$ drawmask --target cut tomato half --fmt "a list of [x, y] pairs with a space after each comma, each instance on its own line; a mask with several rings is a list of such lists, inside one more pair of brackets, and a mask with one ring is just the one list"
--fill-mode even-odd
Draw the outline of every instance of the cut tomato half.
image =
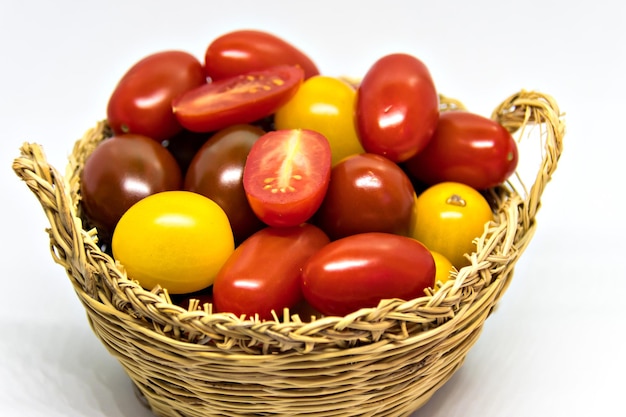
[[208, 83], [187, 92], [172, 101], [172, 107], [175, 115], [180, 124], [188, 130], [196, 132], [213, 132], [237, 124], [254, 122], [272, 114], [293, 96], [301, 84], [304, 78], [304, 71], [298, 66], [277, 66], [261, 71], [251, 72]]
[[326, 137], [315, 131], [303, 129], [285, 129], [266, 133], [257, 140], [252, 147], [248, 156], [243, 175], [243, 182], [246, 195], [252, 209], [261, 220], [270, 226], [279, 227], [295, 226], [307, 221], [319, 208], [324, 198], [330, 180], [331, 162], [331, 148]]

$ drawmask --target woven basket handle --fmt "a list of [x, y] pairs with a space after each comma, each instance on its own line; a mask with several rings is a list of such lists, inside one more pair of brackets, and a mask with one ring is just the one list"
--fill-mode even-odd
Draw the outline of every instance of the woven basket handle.
[[[494, 110], [491, 117], [512, 133], [518, 133], [521, 140], [530, 126], [539, 126], [539, 134], [543, 144], [541, 159], [538, 171], [530, 189], [519, 194], [524, 196], [524, 200], [522, 217], [526, 223], [533, 221], [541, 204], [541, 198], [546, 184], [550, 181], [555, 170], [563, 149], [563, 139], [565, 132], [565, 124], [556, 101], [551, 96], [539, 92], [522, 90], [503, 101], [501, 105]], [[526, 188], [521, 178], [522, 187]]]
[[84, 251], [77, 248], [82, 248], [86, 238], [93, 245], [92, 237], [89, 232], [84, 231], [80, 220], [76, 215], [76, 210], [69, 193], [69, 185], [58, 171], [48, 163], [41, 146], [33, 143], [24, 143], [20, 149], [20, 156], [14, 160], [12, 168], [36, 196], [41, 205], [50, 224], [50, 228], [46, 230], [50, 237], [50, 247], [54, 260], [65, 267], [70, 278], [90, 295], [95, 295], [95, 284], [87, 269]]

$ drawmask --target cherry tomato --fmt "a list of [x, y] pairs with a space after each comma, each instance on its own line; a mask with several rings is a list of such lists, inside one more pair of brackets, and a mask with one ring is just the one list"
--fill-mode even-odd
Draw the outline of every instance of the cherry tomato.
[[440, 182], [448, 181], [465, 183], [476, 189], [481, 190], [496, 186], [504, 182], [515, 171], [518, 161], [518, 155], [517, 144], [509, 132], [497, 122], [477, 114], [465, 111], [450, 111], [441, 113], [437, 127], [432, 139], [426, 148], [405, 163], [405, 168], [410, 174], [421, 181], [431, 185]]
[[231, 224], [237, 245], [253, 233], [265, 226], [253, 212], [248, 202], [243, 185], [243, 173], [246, 160], [252, 146], [265, 132], [259, 128], [249, 125], [235, 125], [218, 132], [211, 137], [196, 154], [189, 166], [184, 183], [184, 189], [202, 194], [216, 202], [226, 212]]
[[247, 124], [264, 118], [272, 114], [293, 96], [303, 81], [303, 72], [301, 68], [293, 66], [278, 66], [261, 71], [252, 72], [223, 79], [209, 83], [189, 91], [175, 99], [172, 103], [174, 113], [179, 122], [186, 128], [192, 131], [203, 132], [217, 131], [235, 124]]
[[329, 140], [331, 148], [333, 166], [346, 156], [365, 152], [359, 141], [355, 127], [354, 110], [356, 95], [355, 89], [342, 80], [333, 77], [318, 75], [306, 80], [291, 99], [276, 112], [274, 121], [276, 129], [289, 129], [300, 128], [314, 130], [320, 132]]
[[320, 73], [313, 61], [301, 51], [286, 41], [272, 34], [256, 30], [237, 30], [218, 37], [209, 44], [205, 53], [205, 65], [206, 75], [213, 80], [218, 80], [254, 71], [263, 70], [276, 65], [294, 65], [303, 68], [305, 79]]
[[310, 219], [321, 204], [329, 184], [331, 167], [331, 151], [327, 139], [318, 132], [304, 129], [289, 129], [269, 132], [259, 138], [250, 151], [244, 170], [243, 183], [248, 200], [253, 211], [262, 221], [271, 226], [278, 227], [295, 226]]
[[421, 242], [432, 251], [438, 252], [445, 257], [458, 269], [470, 263], [463, 254], [475, 252], [476, 248], [474, 240], [482, 235], [487, 222], [493, 220], [493, 213], [486, 199], [476, 190], [471, 187], [461, 183], [451, 182], [445, 182], [431, 186], [418, 196], [415, 207], [415, 221], [411, 236]]
[[182, 127], [172, 112], [171, 103], [173, 99], [183, 93], [206, 83], [206, 79], [201, 62], [189, 53], [181, 51], [164, 51], [147, 56], [132, 66], [123, 76], [115, 88], [108, 102], [107, 111], [108, 123], [116, 134], [128, 133], [141, 134], [149, 137], [159, 142], [170, 138], [181, 131]]
[[166, 289], [172, 294], [179, 294], [195, 292], [212, 285], [219, 270], [234, 250], [234, 241], [228, 218], [222, 209], [213, 201], [201, 195], [186, 191], [166, 191], [146, 197], [128, 209], [116, 226], [112, 241], [112, 248], [115, 259], [121, 262], [125, 269], [129, 278], [138, 281], [145, 289], [151, 289], [158, 285]]
[[124, 212], [136, 202], [147, 196], [161, 191], [176, 190], [182, 187], [182, 175], [176, 160], [164, 147], [145, 135], [122, 134], [105, 140], [99, 144], [86, 160], [81, 176], [80, 186], [81, 194], [81, 203], [86, 215], [103, 234], [110, 234]]
[[418, 58], [405, 54], [391, 54], [380, 59], [368, 70], [357, 89], [356, 112], [357, 131], [364, 149], [368, 152], [383, 155], [395, 162], [405, 161], [423, 149], [431, 139], [437, 123], [439, 110], [438, 95], [428, 69]]
[[421, 243], [408, 237], [385, 233], [370, 232], [349, 236], [330, 243], [311, 256], [302, 269], [301, 284], [304, 297], [314, 308], [327, 315], [346, 315], [361, 308], [374, 307], [383, 299], [397, 298], [407, 300], [425, 296], [424, 289], [434, 286], [435, 272], [435, 262], [429, 250]]
[[333, 240], [358, 233], [371, 232], [385, 232], [406, 235], [410, 232], [415, 200], [415, 194], [409, 178], [399, 166], [383, 156], [365, 153], [347, 157], [332, 168], [330, 182], [324, 199], [313, 221], [323, 229]]
[[438, 252], [431, 251], [431, 253], [435, 262], [436, 274], [435, 281], [443, 284], [450, 279], [450, 273], [455, 269], [451, 262], [444, 256]]
[[329, 243], [329, 238], [318, 228], [307, 223], [289, 228], [275, 228], [269, 227], [256, 232], [241, 244], [228, 259], [217, 275], [213, 288], [215, 306], [219, 312], [231, 312], [237, 315], [245, 314], [250, 317], [258, 314], [260, 319], [272, 319], [271, 310], [274, 310], [279, 317], [283, 308], [294, 307], [302, 298], [300, 283], [300, 271], [306, 260], [316, 252]]

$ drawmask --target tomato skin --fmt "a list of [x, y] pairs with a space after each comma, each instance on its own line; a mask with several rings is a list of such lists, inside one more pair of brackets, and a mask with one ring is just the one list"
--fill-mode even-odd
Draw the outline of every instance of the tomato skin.
[[87, 216], [104, 235], [112, 233], [119, 219], [128, 208], [141, 199], [157, 192], [180, 189], [182, 185], [182, 174], [175, 158], [161, 145], [146, 136], [130, 134], [122, 134], [106, 139], [98, 145], [86, 160], [81, 176], [80, 186], [82, 206]]
[[244, 241], [229, 258], [218, 273], [213, 288], [213, 295], [216, 308], [220, 312], [229, 312], [239, 315], [253, 316], [258, 313], [260, 319], [272, 319], [272, 309], [280, 316], [283, 308], [296, 306], [302, 299], [300, 284], [300, 270], [308, 258], [330, 242], [328, 238], [318, 227], [305, 223], [298, 226], [286, 228], [277, 228], [267, 227], [257, 232]]
[[357, 90], [356, 113], [357, 130], [361, 143], [367, 152], [382, 155], [395, 162], [403, 162], [421, 151], [430, 141], [437, 123], [439, 111], [439, 102], [438, 95], [428, 68], [418, 59], [410, 55], [398, 53], [382, 57], [367, 71]]
[[199, 291], [212, 285], [219, 270], [234, 250], [234, 240], [227, 216], [215, 202], [201, 195], [186, 191], [166, 191], [146, 197], [130, 207], [117, 224], [112, 239], [113, 256], [122, 263], [130, 279], [136, 280], [145, 288], [149, 290], [158, 285], [166, 289], [172, 294], [181, 294]]
[[252, 234], [265, 226], [254, 213], [249, 205], [243, 185], [243, 172], [247, 157], [254, 143], [265, 133], [262, 129], [249, 125], [235, 125], [215, 133], [196, 153], [189, 166], [184, 182], [184, 189], [198, 193], [210, 198], [223, 208], [228, 217], [232, 227], [236, 245]]
[[516, 142], [510, 133], [497, 122], [477, 114], [465, 111], [450, 111], [441, 113], [433, 138], [425, 149], [405, 163], [406, 171], [417, 179], [430, 185], [445, 181], [462, 182], [480, 191], [500, 184], [512, 175], [518, 165], [518, 151]]
[[189, 130], [196, 132], [213, 132], [237, 124], [248, 124], [264, 118], [272, 114], [293, 96], [303, 81], [303, 72], [301, 68], [293, 66], [276, 66], [265, 70], [246, 73], [208, 83], [187, 92], [173, 100], [172, 105], [173, 111], [180, 124]]
[[320, 73], [317, 67], [308, 56], [294, 46], [282, 39], [270, 33], [256, 30], [237, 30], [223, 35], [215, 39], [209, 44], [205, 53], [205, 67], [206, 75], [214, 81], [254, 71], [263, 70], [276, 65], [294, 65], [303, 68], [305, 79]]
[[315, 216], [314, 223], [324, 230], [333, 240], [355, 234], [367, 232], [383, 232], [408, 235], [411, 227], [415, 200], [415, 193], [409, 178], [399, 166], [383, 156], [366, 153], [347, 157], [332, 168], [329, 186], [323, 201]]
[[346, 315], [361, 308], [374, 307], [383, 299], [398, 298], [408, 300], [424, 296], [424, 289], [433, 286], [435, 281], [435, 262], [429, 250], [421, 243], [408, 237], [385, 233], [372, 232], [349, 236], [330, 243], [309, 258], [302, 270], [301, 281], [303, 296], [314, 308], [327, 315]]
[[333, 166], [346, 156], [365, 152], [360, 142], [356, 131], [354, 115], [354, 109], [356, 98], [356, 90], [341, 79], [333, 77], [319, 75], [307, 79], [289, 101], [278, 109], [275, 115], [275, 129], [287, 129], [300, 128], [314, 130], [324, 135], [329, 141], [331, 148]]
[[418, 196], [415, 206], [415, 222], [410, 236], [425, 244], [431, 251], [438, 252], [446, 258], [458, 269], [470, 263], [463, 254], [470, 253], [476, 250], [474, 240], [482, 235], [486, 223], [494, 219], [493, 213], [486, 199], [475, 189], [465, 184], [454, 182], [443, 182], [429, 187]]
[[243, 183], [247, 198], [255, 214], [267, 225], [275, 227], [290, 227], [309, 220], [321, 205], [329, 185], [331, 169], [331, 153], [330, 146], [326, 138], [318, 132], [304, 129], [288, 129], [269, 132], [264, 135], [253, 145], [244, 168]]
[[206, 83], [206, 79], [201, 62], [192, 55], [186, 52], [173, 50], [154, 53], [138, 61], [122, 76], [110, 97], [107, 107], [107, 117], [109, 125], [116, 134], [131, 133], [145, 135], [159, 142], [171, 138], [183, 129], [172, 112], [171, 103], [173, 99], [183, 93]]

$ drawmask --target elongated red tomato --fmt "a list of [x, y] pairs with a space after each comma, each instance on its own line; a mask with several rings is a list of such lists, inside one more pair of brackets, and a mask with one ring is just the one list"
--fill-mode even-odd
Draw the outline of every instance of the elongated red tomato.
[[200, 61], [192, 55], [183, 51], [163, 51], [145, 57], [132, 66], [119, 81], [109, 100], [107, 108], [107, 115], [108, 123], [116, 134], [130, 133], [145, 135], [159, 142], [171, 138], [183, 129], [172, 112], [171, 103], [173, 99], [183, 93], [206, 83], [206, 78]]
[[214, 80], [218, 80], [253, 71], [263, 70], [276, 65], [295, 65], [303, 68], [305, 79], [320, 73], [317, 66], [307, 55], [285, 40], [267, 32], [255, 30], [237, 30], [223, 35], [217, 38], [210, 43], [205, 53], [205, 67], [206, 75]]
[[270, 115], [291, 98], [295, 93], [303, 80], [303, 72], [301, 68], [294, 66], [279, 66], [261, 71], [252, 72], [223, 79], [209, 83], [187, 92], [172, 102], [173, 111], [178, 121], [187, 129], [197, 132], [213, 132], [237, 124], [252, 123]]
[[293, 307], [303, 299], [300, 284], [300, 270], [308, 258], [330, 242], [328, 238], [319, 228], [307, 223], [290, 228], [266, 228], [257, 232], [244, 241], [229, 258], [218, 273], [213, 286], [213, 297], [215, 306], [219, 312], [229, 312], [239, 315], [253, 316], [258, 313], [260, 319], [272, 319], [272, 309], [280, 316], [283, 309]]
[[279, 227], [295, 226], [310, 219], [322, 203], [329, 184], [331, 168], [331, 150], [327, 139], [318, 132], [304, 129], [286, 129], [266, 133], [254, 143], [249, 153], [243, 174], [243, 184], [246, 195], [252, 209], [261, 220], [270, 226]]
[[460, 182], [479, 190], [486, 189], [501, 184], [512, 175], [518, 165], [518, 151], [516, 142], [509, 132], [497, 122], [477, 114], [465, 111], [449, 111], [441, 113], [437, 128], [431, 141], [423, 151], [406, 161], [405, 168], [412, 177], [429, 185], [444, 182]]
[[438, 95], [428, 69], [419, 59], [407, 54], [392, 54], [379, 59], [366, 73], [357, 90], [356, 114], [357, 130], [361, 143], [367, 152], [383, 155], [395, 162], [402, 162], [415, 155], [427, 145], [433, 134], [438, 120], [439, 106]]
[[424, 296], [424, 289], [434, 286], [435, 280], [435, 263], [432, 255], [424, 245], [412, 238], [386, 233], [371, 232], [349, 236], [330, 243], [314, 254], [304, 265], [301, 276], [301, 283], [304, 298], [317, 310], [327, 315], [346, 315], [361, 308], [374, 307], [383, 299], [397, 298], [407, 300]]

